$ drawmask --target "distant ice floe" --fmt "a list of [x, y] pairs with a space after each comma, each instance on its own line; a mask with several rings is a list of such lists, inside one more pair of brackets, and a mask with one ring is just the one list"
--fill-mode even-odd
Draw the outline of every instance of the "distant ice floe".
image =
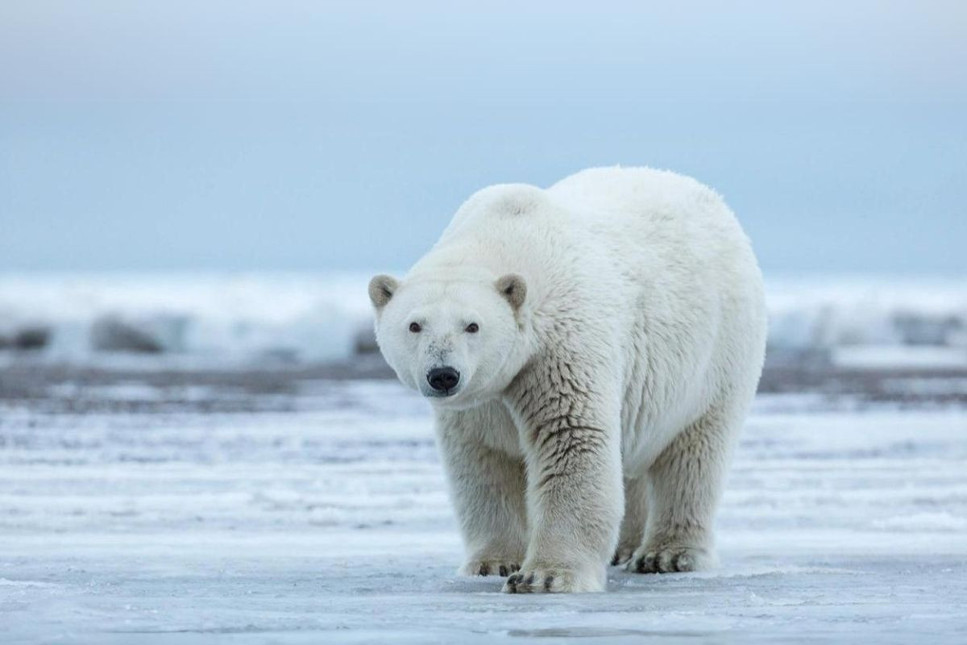
[[[257, 273], [229, 275], [198, 274], [116, 275], [0, 275], [0, 356], [30, 353], [52, 360], [83, 362], [110, 356], [150, 355], [188, 359], [200, 365], [219, 361], [301, 363], [345, 361], [355, 354], [376, 352], [366, 288], [369, 274], [279, 274]], [[767, 279], [767, 295], [770, 317], [769, 360], [861, 368], [902, 367], [967, 368], [967, 279], [907, 279], [828, 277]]]
[[769, 345], [771, 359], [822, 361], [846, 368], [967, 368], [967, 277], [961, 279], [863, 278], [830, 276], [825, 278], [787, 278], [766, 281], [770, 322]]
[[371, 346], [372, 324], [366, 292], [367, 275], [297, 275], [277, 274], [215, 275], [165, 274], [161, 275], [30, 275], [0, 276], [0, 351], [34, 349], [53, 360], [83, 362], [105, 354], [141, 354], [192, 357], [203, 361], [231, 361], [328, 362], [348, 359], [357, 349]]

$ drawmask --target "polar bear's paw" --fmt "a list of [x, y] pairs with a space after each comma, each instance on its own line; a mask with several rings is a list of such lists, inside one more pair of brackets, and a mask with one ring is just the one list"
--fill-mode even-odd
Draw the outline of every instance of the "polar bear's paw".
[[465, 576], [498, 576], [505, 577], [516, 572], [521, 568], [518, 560], [506, 558], [484, 558], [482, 559], [471, 559], [460, 568], [459, 574]]
[[603, 590], [603, 583], [597, 576], [582, 574], [570, 569], [550, 567], [526, 567], [520, 571], [510, 576], [503, 587], [503, 591], [507, 593], [568, 593], [595, 592]]
[[619, 544], [612, 558], [611, 563], [612, 566], [619, 566], [628, 562], [632, 557], [635, 551], [635, 545], [631, 544]]
[[706, 550], [697, 548], [677, 546], [669, 546], [658, 549], [639, 549], [626, 564], [626, 570], [635, 573], [663, 573], [696, 571], [705, 569], [711, 566], [713, 558]]

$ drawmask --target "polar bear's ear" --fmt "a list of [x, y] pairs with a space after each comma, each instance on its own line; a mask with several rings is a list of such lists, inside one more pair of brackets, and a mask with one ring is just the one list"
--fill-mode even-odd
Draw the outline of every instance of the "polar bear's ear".
[[369, 296], [374, 306], [378, 309], [380, 309], [387, 304], [399, 286], [398, 280], [388, 275], [377, 275], [371, 279], [368, 289]]
[[525, 281], [521, 276], [514, 274], [509, 274], [500, 278], [496, 283], [496, 287], [499, 293], [508, 301], [515, 312], [519, 310], [525, 299], [527, 290]]

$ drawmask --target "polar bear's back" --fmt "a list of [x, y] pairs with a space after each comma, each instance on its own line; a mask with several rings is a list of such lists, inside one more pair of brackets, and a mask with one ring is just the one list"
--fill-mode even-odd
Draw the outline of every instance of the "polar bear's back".
[[[758, 288], [759, 272], [749, 241], [731, 210], [716, 192], [692, 178], [667, 171], [641, 167], [631, 168], [612, 167], [588, 169], [567, 177], [545, 191], [555, 203], [564, 205], [572, 213], [571, 226], [580, 229], [579, 236], [585, 239], [595, 238], [623, 274], [680, 286], [686, 283], [718, 283], [719, 292], [743, 286]], [[679, 280], [673, 277], [680, 270]]]
[[439, 264], [462, 265], [477, 263], [491, 266], [498, 275], [509, 270], [527, 274], [526, 265], [547, 266], [546, 256], [560, 262], [564, 245], [574, 250], [568, 261], [593, 273], [598, 282], [608, 275], [622, 284], [612, 284], [614, 292], [635, 291], [650, 283], [653, 292], [663, 286], [682, 289], [702, 284], [707, 289], [717, 283], [719, 293], [744, 285], [754, 287], [760, 277], [751, 246], [734, 215], [716, 192], [693, 179], [673, 172], [640, 167], [630, 168], [591, 168], [570, 176], [545, 189], [523, 184], [494, 185], [477, 192], [462, 205], [434, 248], [414, 269], [439, 270]]
[[[641, 242], [647, 242], [653, 252], [655, 244], [664, 240], [673, 241], [676, 235], [693, 245], [708, 240], [712, 245], [725, 233], [727, 238], [745, 239], [734, 216], [716, 192], [692, 178], [669, 171], [640, 167], [628, 168], [612, 167], [583, 170], [560, 181], [546, 190], [551, 198], [576, 212], [580, 221], [601, 232], [613, 227], [622, 238], [636, 238]], [[738, 240], [728, 239], [727, 244]]]
[[[643, 446], [641, 437], [626, 437], [625, 454], [648, 462], [675, 431], [708, 409], [715, 399], [747, 400], [754, 390], [761, 367], [765, 333], [765, 314], [761, 276], [749, 241], [731, 210], [716, 192], [693, 179], [675, 173], [644, 168], [607, 168], [582, 171], [563, 180], [546, 190], [550, 198], [572, 211], [572, 225], [584, 230], [578, 237], [595, 240], [599, 253], [609, 259], [617, 288], [627, 295], [631, 319], [624, 342], [627, 356], [638, 357], [629, 366], [625, 404], [625, 427], [648, 427], [655, 441]], [[647, 356], [633, 349], [647, 347]]]
[[643, 167], [622, 168], [617, 166], [582, 170], [559, 181], [546, 190], [556, 198], [564, 203], [606, 206], [610, 204], [650, 204], [656, 206], [684, 206], [689, 199], [714, 199], [719, 198], [715, 192], [692, 178], [669, 171]]

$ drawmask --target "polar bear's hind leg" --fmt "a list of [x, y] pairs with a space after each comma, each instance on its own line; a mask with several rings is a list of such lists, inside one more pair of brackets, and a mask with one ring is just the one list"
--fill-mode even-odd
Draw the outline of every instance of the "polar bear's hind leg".
[[625, 500], [625, 509], [620, 531], [618, 545], [611, 562], [612, 566], [622, 565], [626, 563], [641, 544], [643, 539], [647, 516], [648, 477], [644, 474], [634, 479], [625, 478], [624, 482]]
[[713, 549], [713, 523], [732, 449], [743, 415], [727, 414], [712, 410], [681, 432], [659, 456], [649, 470], [648, 476], [650, 487], [648, 519], [643, 542], [628, 562], [626, 570], [641, 573], [660, 573], [706, 569], [716, 564]]

